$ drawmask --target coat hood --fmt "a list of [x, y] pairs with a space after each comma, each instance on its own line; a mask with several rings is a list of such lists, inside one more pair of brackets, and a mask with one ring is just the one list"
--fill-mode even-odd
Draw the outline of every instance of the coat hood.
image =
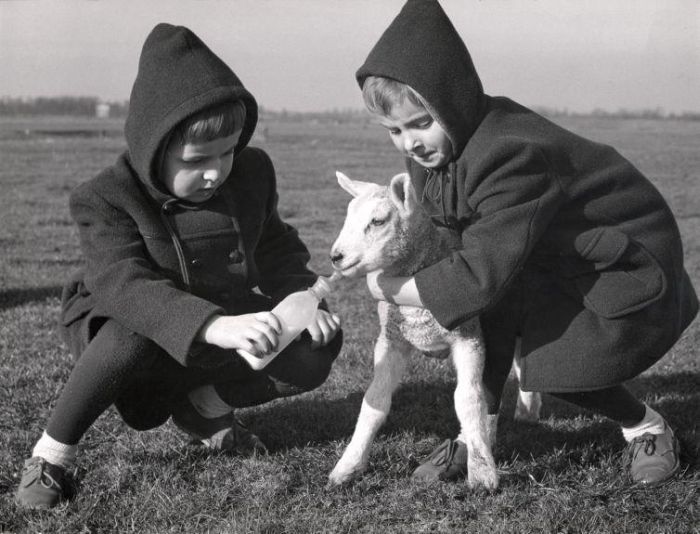
[[151, 32], [144, 43], [140, 57], [137, 76], [132, 89], [125, 129], [129, 161], [141, 180], [153, 192], [167, 195], [167, 191], [157, 178], [158, 166], [156, 159], [161, 145], [176, 125], [189, 116], [205, 108], [225, 102], [242, 101], [246, 109], [246, 121], [235, 153], [239, 153], [250, 141], [257, 122], [257, 103], [233, 71], [188, 28], [160, 22]]
[[460, 154], [485, 113], [486, 100], [481, 83], [467, 48], [437, 0], [408, 0], [400, 12], [385, 31], [369, 54], [365, 62], [357, 71], [356, 78], [361, 88], [367, 77], [372, 75], [390, 78], [408, 85], [418, 92], [428, 104], [428, 110], [443, 128], [452, 142], [455, 155]]

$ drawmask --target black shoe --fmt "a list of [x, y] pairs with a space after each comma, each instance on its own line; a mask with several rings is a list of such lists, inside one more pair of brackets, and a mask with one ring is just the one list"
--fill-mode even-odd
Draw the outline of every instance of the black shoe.
[[238, 454], [246, 456], [258, 453], [267, 453], [267, 448], [257, 435], [251, 432], [239, 421], [235, 418], [233, 411], [229, 414], [215, 418], [204, 418], [189, 401], [186, 399], [178, 405], [172, 415], [172, 421], [178, 428], [213, 451]]
[[40, 457], [33, 457], [25, 461], [21, 479], [15, 498], [19, 506], [32, 509], [51, 509], [61, 502], [73, 498], [75, 494], [75, 484], [73, 478], [63, 467], [52, 464]]
[[671, 428], [666, 423], [664, 433], [658, 435], [646, 433], [632, 441], [627, 447], [627, 465], [632, 481], [639, 484], [652, 485], [666, 481], [674, 475], [679, 469], [679, 444]]
[[460, 441], [447, 439], [435, 449], [421, 465], [413, 472], [412, 476], [413, 480], [430, 481], [440, 480], [443, 481], [453, 481], [467, 477], [468, 452], [466, 445]]

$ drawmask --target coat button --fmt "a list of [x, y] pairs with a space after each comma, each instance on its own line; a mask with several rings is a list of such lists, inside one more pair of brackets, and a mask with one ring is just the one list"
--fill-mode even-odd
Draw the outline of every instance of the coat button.
[[238, 250], [234, 250], [229, 254], [229, 258], [232, 264], [233, 263], [240, 263], [244, 260], [244, 256], [242, 252]]
[[197, 258], [193, 259], [192, 259], [190, 263], [191, 267], [198, 269], [198, 268], [202, 267], [203, 263], [203, 262], [201, 259]]

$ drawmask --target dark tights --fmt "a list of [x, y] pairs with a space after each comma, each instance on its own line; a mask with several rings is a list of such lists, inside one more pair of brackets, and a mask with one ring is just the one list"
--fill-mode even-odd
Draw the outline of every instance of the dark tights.
[[292, 344], [262, 372], [255, 372], [237, 354], [212, 347], [212, 353], [216, 353], [224, 364], [207, 368], [182, 366], [151, 341], [126, 329], [114, 320], [106, 320], [83, 351], [77, 344], [69, 343], [81, 355], [63, 389], [49, 420], [46, 431], [54, 439], [65, 444], [76, 444], [91, 425], [113, 403], [126, 423], [138, 430], [153, 428], [165, 423], [170, 416], [173, 405], [189, 391], [202, 385], [213, 384], [223, 400], [233, 407], [251, 406], [314, 389], [324, 382], [342, 345], [342, 331], [328, 345], [312, 351], [310, 338], [306, 335], [298, 342]]
[[76, 444], [89, 427], [117, 398], [140, 361], [133, 355], [144, 355], [150, 348], [150, 343], [143, 337], [129, 334], [115, 321], [107, 321], [100, 329], [77, 361], [64, 387], [48, 422], [47, 433], [61, 443]]
[[[645, 414], [645, 405], [635, 397], [621, 384], [607, 388], [598, 390], [569, 393], [550, 393], [555, 397], [582, 408], [607, 417], [626, 427], [634, 426], [642, 420]], [[483, 376], [488, 414], [498, 414], [500, 406], [502, 392], [512, 365], [512, 358], [496, 357], [487, 357]], [[500, 354], [515, 354], [515, 336], [502, 334], [496, 329], [490, 330], [494, 323], [486, 323], [482, 326], [487, 337], [487, 354], [495, 355]]]
[[[624, 427], [630, 427], [636, 425], [645, 417], [646, 406], [634, 396], [622, 385], [617, 385], [608, 388], [591, 391], [564, 393], [549, 393], [550, 395], [582, 408], [604, 416], [615, 421]], [[511, 366], [509, 361], [494, 362], [487, 360], [484, 375], [484, 382], [488, 414], [497, 414], [499, 411], [502, 392]]]
[[552, 393], [551, 395], [567, 402], [614, 420], [624, 427], [636, 426], [644, 417], [646, 409], [645, 405], [635, 397], [622, 385], [617, 385], [605, 389], [592, 391], [569, 393]]

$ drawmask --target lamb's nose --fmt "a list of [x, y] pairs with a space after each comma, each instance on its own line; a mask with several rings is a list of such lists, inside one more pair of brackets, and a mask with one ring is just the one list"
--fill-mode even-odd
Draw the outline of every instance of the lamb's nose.
[[331, 261], [334, 265], [342, 261], [343, 257], [344, 257], [342, 253], [338, 252], [333, 252], [332, 250], [330, 257]]

